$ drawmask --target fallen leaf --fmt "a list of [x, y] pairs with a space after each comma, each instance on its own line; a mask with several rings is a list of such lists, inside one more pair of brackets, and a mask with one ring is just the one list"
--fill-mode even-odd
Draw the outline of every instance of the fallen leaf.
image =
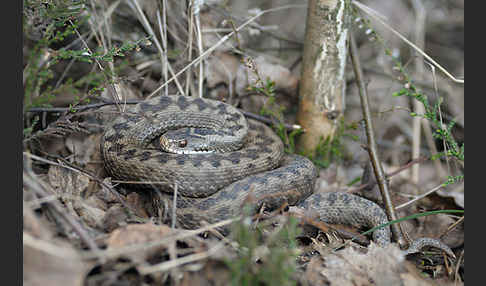
[[44, 240], [38, 239], [25, 232], [23, 235], [23, 285], [28, 286], [42, 286], [46, 285], [55, 286], [62, 286], [69, 285], [71, 286], [84, 285], [84, 280], [89, 270], [93, 267], [93, 263], [89, 262], [83, 261], [76, 250], [70, 246], [67, 242], [57, 239]]
[[[165, 225], [155, 225], [151, 223], [144, 224], [131, 224], [114, 230], [106, 241], [108, 249], [112, 249], [124, 247], [132, 245], [142, 245], [150, 242], [159, 240], [167, 235], [172, 234], [173, 230], [169, 227]], [[162, 251], [166, 248], [165, 244], [160, 246], [152, 247], [140, 251], [130, 252], [124, 255], [132, 259], [132, 261], [139, 262], [145, 261], [149, 257]]]

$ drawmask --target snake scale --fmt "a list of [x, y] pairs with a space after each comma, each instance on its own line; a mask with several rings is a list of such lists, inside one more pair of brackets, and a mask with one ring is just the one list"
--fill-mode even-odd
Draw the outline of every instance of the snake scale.
[[[101, 141], [101, 148], [106, 170], [112, 177], [123, 180], [144, 182], [146, 188], [155, 188], [170, 197], [176, 185], [178, 194], [176, 212], [176, 218], [179, 225], [185, 228], [195, 228], [200, 226], [202, 221], [213, 223], [239, 215], [243, 204], [251, 197], [256, 211], [263, 203], [268, 210], [277, 208], [286, 203], [318, 214], [319, 219], [325, 222], [335, 224], [346, 224], [361, 228], [370, 228], [388, 222], [385, 212], [377, 204], [358, 196], [341, 192], [313, 193], [318, 172], [311, 161], [302, 156], [285, 154], [283, 144], [279, 137], [267, 126], [254, 120], [247, 119], [234, 107], [219, 101], [201, 98], [172, 95], [151, 98], [131, 107], [116, 118], [107, 127]], [[202, 139], [193, 148], [193, 152], [185, 152], [186, 144], [191, 145], [192, 137], [180, 145], [181, 153], [167, 152], [163, 148], [168, 139], [162, 140], [166, 134], [193, 127], [192, 131], [183, 134], [199, 134]], [[380, 245], [388, 245], [391, 239], [389, 226], [373, 231], [373, 240]], [[445, 249], [443, 245], [428, 241], [419, 243], [413, 247], [419, 248], [427, 244]], [[167, 199], [168, 208], [172, 210], [171, 200]]]

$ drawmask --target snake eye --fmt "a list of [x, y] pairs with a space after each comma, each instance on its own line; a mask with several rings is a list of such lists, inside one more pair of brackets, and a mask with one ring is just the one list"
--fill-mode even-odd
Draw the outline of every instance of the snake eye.
[[181, 139], [183, 140], [179, 140], [178, 143], [178, 147], [182, 148], [187, 146], [187, 140], [185, 139]]

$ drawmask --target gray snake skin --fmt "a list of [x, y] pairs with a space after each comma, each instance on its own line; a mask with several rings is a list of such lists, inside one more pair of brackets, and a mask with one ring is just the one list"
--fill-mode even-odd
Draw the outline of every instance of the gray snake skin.
[[[299, 155], [286, 155], [280, 138], [268, 126], [253, 120], [248, 120], [235, 108], [222, 102], [202, 98], [178, 96], [162, 96], [147, 100], [130, 108], [115, 119], [105, 130], [101, 143], [101, 149], [105, 164], [105, 168], [112, 177], [123, 180], [145, 182], [145, 188], [156, 188], [166, 194], [169, 211], [165, 212], [170, 214], [172, 208], [170, 196], [174, 191], [175, 184], [178, 192], [176, 214], [179, 225], [185, 228], [198, 228], [202, 221], [213, 223], [241, 214], [241, 206], [251, 198], [255, 211], [264, 203], [266, 209], [271, 210], [279, 207], [284, 203], [318, 213], [319, 219], [327, 223], [352, 225], [361, 228], [371, 228], [389, 221], [385, 213], [377, 204], [355, 195], [337, 192], [323, 193], [313, 193], [318, 171], [311, 161]], [[203, 144], [197, 148], [207, 152], [187, 154], [176, 154], [162, 151], [161, 143], [157, 138], [166, 133], [179, 128], [202, 128], [205, 133]], [[388, 245], [391, 239], [389, 226], [373, 232], [373, 240], [380, 245]], [[416, 248], [426, 246], [419, 243]], [[225, 131], [210, 133], [221, 129]]]

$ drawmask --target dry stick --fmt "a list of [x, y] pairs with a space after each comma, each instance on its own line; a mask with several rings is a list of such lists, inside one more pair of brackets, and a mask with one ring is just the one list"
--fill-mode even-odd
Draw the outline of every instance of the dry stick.
[[454, 281], [456, 286], [459, 282], [459, 278], [460, 280], [459, 273], [458, 274], [461, 264], [464, 257], [464, 249], [462, 249], [461, 253], [457, 261], [455, 272], [455, 279]]
[[[92, 38], [92, 37], [96, 35], [95, 30], [101, 30], [102, 25], [106, 25], [107, 29], [109, 29], [108, 26], [107, 19], [112, 16], [111, 15], [115, 9], [119, 4], [122, 0], [118, 0], [109, 6], [103, 16], [103, 20], [98, 22], [100, 23], [94, 29], [92, 28], [90, 32], [83, 34], [82, 37], [88, 36], [86, 40], [88, 43]], [[76, 60], [72, 59], [69, 63], [56, 83], [55, 88], [55, 89], [59, 87], [65, 77], [67, 73], [70, 69], [72, 65]], [[66, 51], [68, 49], [79, 41], [81, 41], [81, 38], [78, 38], [70, 43], [65, 47]], [[111, 37], [108, 37], [109, 42], [111, 47]]]
[[[57, 112], [62, 113], [60, 112], [74, 111], [79, 112], [87, 110], [87, 109], [98, 108], [109, 105], [115, 105], [119, 103], [115, 102], [105, 102], [99, 103], [82, 105], [78, 105], [73, 107], [34, 107], [27, 110], [26, 112]], [[135, 101], [126, 101], [125, 104], [136, 104], [142, 102], [138, 100]]]
[[[202, 37], [201, 30], [200, 17], [198, 9], [196, 11], [196, 7], [194, 7], [195, 10], [194, 15], [196, 22], [197, 42], [198, 46], [199, 54], [202, 54], [203, 52]], [[199, 66], [199, 83], [198, 87], [199, 97], [203, 98], [203, 82], [204, 78], [203, 69], [203, 65], [204, 61], [200, 61]]]
[[175, 229], [176, 225], [176, 217], [177, 201], [178, 189], [178, 185], [176, 182], [174, 185], [173, 201], [172, 212], [171, 224], [171, 228]]
[[[380, 161], [378, 155], [372, 123], [371, 114], [369, 106], [367, 90], [363, 78], [363, 73], [361, 67], [356, 44], [353, 34], [350, 32], [350, 54], [353, 67], [359, 92], [363, 115], [365, 122], [365, 127], [369, 154], [375, 175], [383, 200], [388, 217], [390, 221], [397, 220], [397, 217], [391, 199], [385, 174]], [[400, 236], [401, 231], [399, 223], [391, 225], [392, 233], [395, 239], [401, 246], [406, 246], [401, 235]]]
[[[394, 171], [386, 174], [385, 176], [388, 178], [392, 177], [416, 164], [429, 160], [429, 158], [425, 157], [421, 157], [414, 160], [412, 160], [406, 164], [400, 167]], [[352, 193], [358, 192], [365, 188], [374, 186], [376, 183], [376, 181], [370, 181], [372, 182], [365, 183], [358, 186], [354, 188], [348, 190], [345, 192]]]
[[[415, 28], [414, 35], [415, 41], [420, 49], [423, 49], [425, 45], [425, 28], [426, 10], [421, 0], [412, 0], [412, 5], [415, 11]], [[418, 158], [420, 156], [421, 134], [421, 123], [424, 119], [418, 115], [413, 118], [413, 130], [412, 153], [412, 159]], [[424, 70], [423, 55], [418, 54], [415, 59], [415, 67], [418, 78], [422, 79], [424, 74]], [[411, 178], [412, 182], [417, 185], [419, 181], [419, 177], [420, 165], [417, 164], [412, 167]], [[417, 100], [413, 100], [414, 110], [416, 114], [425, 114], [425, 109], [421, 102]], [[417, 193], [417, 189], [414, 193]]]
[[[105, 23], [105, 27], [108, 41], [108, 44], [105, 38], [105, 32], [104, 34], [101, 28], [103, 26], [99, 25], [97, 28], [99, 29], [99, 38], [100, 38], [104, 53], [106, 54], [108, 52], [108, 48], [112, 47], [111, 43], [110, 26], [107, 22], [108, 18], [104, 16], [102, 21], [106, 22]], [[95, 21], [100, 18], [97, 14], [96, 12], [95, 5], [93, 0], [90, 0], [91, 5], [94, 16]], [[111, 71], [114, 71], [114, 61], [110, 61], [107, 63]], [[93, 34], [97, 35], [96, 34], [94, 30], [94, 25], [93, 23], [92, 25], [90, 20], [90, 27], [93, 31]], [[99, 4], [104, 5], [103, 1]], [[114, 81], [114, 76], [112, 76], [112, 80]], [[107, 8], [103, 7], [103, 11]], [[119, 84], [115, 83], [115, 87]]]
[[[188, 61], [192, 61], [192, 53], [193, 33], [193, 18], [194, 16], [192, 6], [194, 1], [190, 0], [189, 2], [188, 9], [188, 31]], [[189, 67], [186, 73], [186, 95], [190, 94], [189, 93], [189, 89], [191, 84], [191, 67]]]
[[441, 184], [437, 186], [428, 191], [421, 195], [417, 196], [413, 199], [396, 207], [395, 209], [399, 209], [407, 206], [429, 195], [437, 191], [444, 186]]
[[460, 224], [464, 222], [465, 218], [465, 216], [463, 215], [455, 222], [446, 229], [445, 232], [438, 236], [440, 239], [449, 233]]
[[[158, 40], [142, 10], [140, 6], [139, 5], [137, 0], [132, 0], [132, 1], [135, 5], [135, 10], [131, 4], [130, 7], [138, 12], [142, 21], [141, 21], [143, 25], [146, 30], [152, 37], [154, 42], [155, 42], [156, 46], [159, 51], [159, 53], [163, 54], [167, 52], [162, 49], [161, 45]], [[182, 87], [177, 79], [175, 79], [175, 82], [178, 89], [180, 93], [184, 95], [184, 91], [183, 91]], [[171, 73], [174, 79], [175, 76], [172, 67], [169, 62], [166, 62], [168, 68], [170, 73]], [[150, 98], [156, 92], [154, 92], [147, 98]], [[126, 3], [130, 4], [130, 1]], [[160, 90], [159, 88], [157, 91]]]
[[384, 26], [410, 46], [427, 59], [431, 63], [440, 70], [452, 80], [458, 83], [464, 83], [464, 79], [460, 79], [456, 78], [424, 52], [414, 44], [394, 29], [379, 17], [377, 13], [372, 9], [361, 3], [357, 1], [352, 1], [353, 6], [354, 5], [370, 16]]
[[234, 31], [222, 37], [217, 43], [206, 50], [190, 63], [174, 75], [167, 81], [152, 92], [148, 97], [149, 98], [153, 96], [157, 92], [164, 87], [174, 80], [176, 80], [178, 76], [185, 72], [189, 67], [198, 63], [207, 55], [213, 51], [223, 43], [229, 39], [237, 32], [241, 30], [259, 17], [267, 13], [281, 10], [306, 6], [304, 5], [286, 5], [278, 7], [261, 11], [256, 15], [252, 17], [240, 26]]
[[153, 241], [149, 242], [140, 243], [122, 247], [104, 250], [100, 250], [99, 253], [92, 252], [83, 254], [85, 259], [90, 259], [98, 257], [102, 257], [106, 259], [120, 257], [118, 256], [141, 251], [145, 251], [151, 248], [160, 246], [165, 245], [173, 241], [180, 240], [197, 235], [216, 228], [222, 227], [242, 218], [240, 216], [233, 218], [224, 220], [210, 225], [204, 226], [198, 229], [192, 230], [182, 230], [173, 235], [166, 236], [158, 240]]
[[[433, 65], [429, 64], [431, 68], [434, 86], [434, 94], [436, 98], [436, 100], [440, 100], [438, 93], [437, 81], [436, 77], [435, 68]], [[441, 108], [441, 106], [439, 103], [438, 108], [439, 120], [442, 128], [444, 125]], [[446, 155], [448, 152], [448, 146], [445, 138], [442, 138], [443, 146]], [[451, 171], [449, 159], [449, 156], [445, 156], [446, 163], [448, 168], [448, 172], [450, 175]]]
[[[74, 107], [36, 107], [28, 109], [26, 112], [61, 112], [74, 111], [79, 112], [94, 108], [98, 108], [109, 105], [115, 105], [118, 103], [102, 100], [105, 102], [99, 103], [83, 105], [79, 105]], [[239, 109], [245, 116], [268, 124], [272, 124], [275, 122], [269, 118], [256, 114], [243, 110]], [[284, 127], [289, 130], [303, 129], [300, 125], [294, 124], [288, 124], [284, 123]], [[126, 104], [137, 104], [143, 101], [141, 100], [128, 100], [123, 103]]]
[[[51, 207], [59, 216], [65, 220], [78, 235], [83, 242], [96, 254], [99, 254], [101, 250], [98, 247], [94, 241], [85, 231], [81, 224], [70, 215], [64, 211], [60, 205], [58, 200], [44, 202], [45, 204]], [[40, 185], [35, 183], [34, 179], [31, 175], [24, 172], [23, 177], [23, 181], [26, 186], [29, 187], [42, 198], [50, 196], [43, 190], [44, 186], [41, 187]], [[99, 257], [102, 263], [104, 262], [103, 258]]]
[[[167, 10], [166, 5], [166, 0], [162, 0], [162, 9], [163, 13], [162, 20], [161, 22], [160, 15], [160, 10], [158, 10], [157, 15], [157, 19], [159, 27], [159, 30], [162, 38], [161, 40], [163, 48], [166, 52], [168, 50], [167, 46], [167, 31], [166, 10]], [[168, 78], [168, 60], [167, 53], [163, 53], [161, 56], [162, 66], [162, 74], [165, 82]], [[165, 89], [164, 95], [168, 96], [168, 86], [166, 86]]]
[[[83, 44], [90, 54], [91, 56], [93, 53], [87, 43], [79, 32], [75, 27], [74, 30], [77, 35], [82, 42]], [[114, 97], [115, 101], [116, 101], [121, 98], [120, 97], [114, 84], [110, 84], [109, 86], [113, 89]], [[103, 67], [96, 57], [94, 59], [101, 71], [104, 71], [104, 69]], [[74, 25], [72, 21], [70, 19], [69, 21], [70, 25], [74, 27]], [[104, 72], [102, 73], [105, 74]]]
[[[41, 157], [37, 156], [36, 155], [24, 152], [23, 154], [28, 157], [32, 159], [46, 163], [52, 165], [65, 168], [83, 175], [95, 181], [103, 187], [112, 193], [125, 208], [130, 209], [129, 207], [123, 200], [118, 192], [114, 191], [112, 187], [106, 184], [100, 179], [86, 171], [73, 166], [64, 165], [56, 162], [51, 161]], [[67, 164], [71, 163], [65, 162], [63, 163]]]
[[201, 260], [211, 256], [221, 249], [225, 245], [224, 241], [216, 245], [205, 252], [188, 255], [174, 260], [170, 260], [166, 262], [148, 266], [141, 266], [137, 268], [141, 275], [145, 275], [150, 274], [156, 272], [166, 271], [175, 267], [192, 262]]
[[46, 240], [41, 239], [33, 236], [24, 230], [22, 235], [23, 243], [23, 247], [28, 246], [34, 248], [50, 255], [59, 258], [64, 260], [62, 261], [71, 260], [76, 260], [80, 258], [77, 251], [73, 250], [72, 248], [62, 247]]

